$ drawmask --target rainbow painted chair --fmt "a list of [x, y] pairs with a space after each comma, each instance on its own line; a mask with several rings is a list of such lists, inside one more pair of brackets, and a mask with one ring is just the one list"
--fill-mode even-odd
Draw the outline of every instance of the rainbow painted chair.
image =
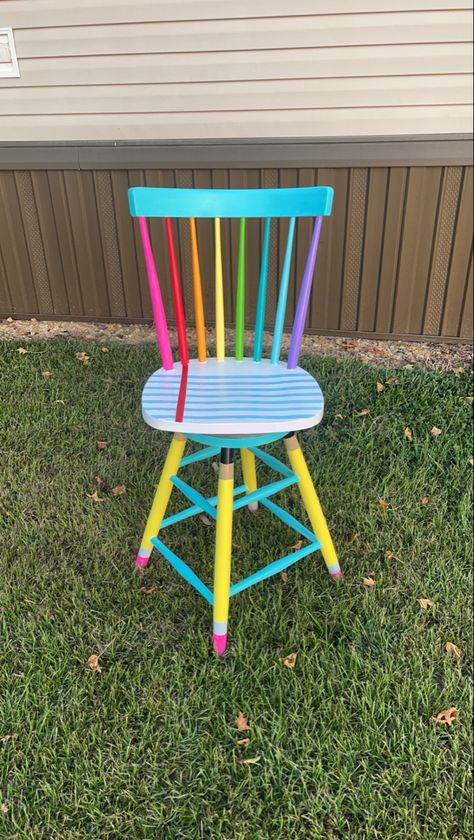
[[[139, 187], [128, 190], [131, 215], [139, 220], [162, 367], [150, 376], [142, 392], [142, 410], [145, 421], [153, 428], [174, 433], [135, 563], [141, 569], [148, 564], [153, 547], [213, 606], [213, 647], [220, 656], [226, 649], [230, 597], [320, 549], [332, 578], [342, 575], [324, 515], [295, 432], [315, 426], [322, 419], [324, 402], [318, 382], [298, 364], [323, 217], [331, 214], [333, 190], [328, 187], [286, 189], [232, 190], [168, 189]], [[308, 542], [305, 546], [231, 585], [232, 520], [234, 511], [245, 507], [255, 512], [259, 502]], [[203, 513], [216, 521], [214, 584], [212, 593], [193, 570], [159, 538], [159, 534], [174, 523]], [[235, 356], [226, 356], [221, 228], [221, 218], [240, 219], [235, 313]], [[206, 339], [196, 219], [214, 219], [216, 358], [207, 358]], [[280, 362], [296, 217], [314, 217], [314, 226], [298, 298], [287, 363]], [[246, 284], [246, 219], [264, 219], [253, 351], [252, 357], [244, 357], [244, 319]], [[192, 262], [193, 289], [198, 358], [190, 359], [172, 219], [188, 219]], [[270, 358], [263, 358], [263, 346], [272, 219], [288, 218], [288, 231], [279, 288]], [[147, 218], [164, 218], [180, 360], [174, 363]], [[178, 470], [190, 463], [220, 456], [217, 497], [207, 498], [179, 477]], [[312, 531], [269, 498], [293, 484], [297, 483], [312, 527]], [[164, 519], [173, 486], [191, 502], [190, 508]], [[257, 487], [256, 458], [278, 473], [279, 479], [263, 487]], [[260, 447], [283, 438], [291, 468]], [[234, 450], [240, 451], [244, 485], [234, 488]], [[186, 440], [197, 442], [204, 447], [183, 458]]]

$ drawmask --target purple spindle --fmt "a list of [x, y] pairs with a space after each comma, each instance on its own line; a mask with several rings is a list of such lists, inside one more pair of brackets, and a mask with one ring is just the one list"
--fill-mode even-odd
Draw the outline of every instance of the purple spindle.
[[322, 217], [318, 216], [315, 221], [312, 238], [305, 267], [294, 321], [288, 358], [287, 369], [293, 369], [297, 367], [303, 335], [311, 289], [322, 222]]

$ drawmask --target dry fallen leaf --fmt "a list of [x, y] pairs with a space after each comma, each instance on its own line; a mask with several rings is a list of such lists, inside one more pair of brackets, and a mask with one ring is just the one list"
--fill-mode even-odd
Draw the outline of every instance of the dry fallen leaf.
[[211, 525], [211, 521], [210, 520], [205, 514], [201, 514], [199, 517], [199, 519], [204, 525], [209, 526]]
[[92, 485], [94, 489], [100, 490], [109, 488], [108, 487], [107, 482], [101, 478], [102, 477], [97, 476], [93, 485]]
[[412, 441], [413, 441], [413, 435], [412, 430], [408, 427], [407, 426], [404, 430], [404, 435], [407, 440]]
[[376, 389], [378, 393], [380, 393], [385, 390], [385, 386], [381, 382], [377, 382], [376, 385]]
[[401, 382], [400, 381], [397, 377], [392, 377], [388, 379], [387, 378], [386, 384], [391, 385], [397, 385]]
[[425, 496], [420, 499], [420, 505], [423, 506], [427, 506], [429, 502], [429, 497]]
[[454, 644], [448, 641], [445, 646], [446, 653], [451, 656], [455, 656], [458, 659], [460, 659], [462, 655], [462, 652], [460, 648]]
[[53, 376], [53, 374], [49, 371], [42, 371], [41, 374], [44, 378], [49, 378]]
[[88, 498], [92, 499], [95, 502], [103, 502], [106, 500], [103, 498], [98, 496], [97, 490], [96, 490], [91, 494], [86, 494]]
[[28, 353], [28, 351], [26, 348], [22, 347], [18, 348], [17, 349], [17, 353], [21, 355]]
[[465, 369], [462, 365], [458, 367], [452, 369], [452, 373], [457, 376], [458, 376], [463, 373]]
[[107, 353], [109, 352], [109, 348], [105, 347], [102, 347], [100, 352]]
[[260, 756], [255, 756], [257, 757], [249, 758], [241, 758], [239, 759], [239, 763], [243, 765], [255, 765], [259, 763], [260, 761]]
[[442, 434], [442, 430], [435, 426], [433, 426], [430, 432], [431, 436], [433, 437], [437, 437]]
[[219, 464], [215, 461], [213, 461], [211, 465], [213, 470], [217, 473], [219, 470]]
[[288, 577], [288, 573], [284, 571], [283, 571], [280, 573], [280, 577], [283, 583], [287, 583], [289, 578]]
[[421, 609], [425, 610], [429, 607], [433, 606], [433, 602], [428, 598], [420, 598], [416, 600], [419, 604]]
[[65, 405], [65, 401], [61, 399], [57, 399], [53, 401], [55, 402], [53, 403], [61, 404]]
[[470, 466], [473, 467], [474, 467], [474, 458], [470, 458], [469, 461]]
[[389, 550], [385, 550], [387, 551], [384, 551], [384, 556], [386, 559], [390, 559], [393, 558], [394, 554], [393, 551]]
[[99, 664], [99, 656], [94, 654], [95, 655], [92, 655], [88, 658], [87, 663], [90, 669], [95, 673], [101, 673], [101, 668]]
[[238, 731], [249, 731], [251, 727], [250, 727], [246, 718], [241, 711], [239, 712], [234, 724]]
[[471, 404], [474, 402], [474, 396], [466, 396], [462, 398], [462, 399]]
[[96, 443], [97, 449], [102, 450], [106, 449], [108, 445], [108, 442], [104, 440], [98, 440]]
[[294, 669], [296, 662], [296, 661], [298, 654], [296, 653], [292, 653], [287, 656], [283, 658], [280, 658], [280, 662], [287, 667], [291, 669]]
[[5, 815], [8, 814], [9, 810], [7, 803], [3, 802], [0, 807], [0, 809], [1, 813]]
[[297, 551], [301, 549], [303, 545], [303, 540], [297, 540], [297, 542], [293, 545], [289, 547], [289, 550], [292, 550]]
[[118, 496], [126, 493], [126, 489], [125, 485], [118, 485], [111, 489], [111, 495], [116, 496]]
[[2, 736], [0, 736], [0, 743], [5, 744], [14, 739], [18, 736], [15, 732], [14, 734], [10, 734]]
[[237, 745], [244, 747], [248, 746], [250, 742], [250, 739], [248, 738], [244, 738], [237, 740]]
[[390, 506], [388, 502], [384, 500], [379, 498], [378, 501], [378, 503], [382, 511], [386, 512], [389, 508]]
[[156, 587], [154, 586], [147, 587], [143, 586], [140, 590], [142, 594], [148, 595], [152, 594], [156, 591]]
[[432, 717], [432, 720], [437, 724], [451, 726], [453, 722], [457, 717], [460, 711], [455, 707], [451, 707], [448, 709], [440, 712], [436, 717]]
[[358, 539], [360, 535], [359, 531], [355, 533], [353, 533], [348, 539], [348, 544], [350, 545], [356, 542]]
[[369, 414], [370, 413], [370, 409], [366, 408], [356, 413], [356, 416], [365, 416]]
[[88, 354], [87, 353], [82, 351], [79, 351], [75, 353], [75, 358], [81, 363], [85, 365], [89, 365], [90, 358]]
[[372, 587], [376, 585], [376, 581], [371, 577], [363, 577], [362, 581], [364, 585], [368, 587]]
[[339, 414], [335, 414], [335, 419], [337, 420], [341, 420], [343, 419], [343, 415]]

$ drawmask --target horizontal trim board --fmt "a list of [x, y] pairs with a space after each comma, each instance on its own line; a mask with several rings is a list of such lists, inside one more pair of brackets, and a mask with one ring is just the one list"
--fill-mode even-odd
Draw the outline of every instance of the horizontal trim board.
[[472, 163], [472, 134], [454, 135], [439, 135], [365, 138], [361, 137], [309, 139], [227, 140], [202, 141], [144, 142], [54, 142], [30, 143], [20, 142], [0, 143], [0, 170], [24, 169], [38, 170], [47, 169], [74, 170], [107, 169], [182, 168], [209, 169], [309, 166], [328, 167], [373, 166], [411, 166], [468, 165]]

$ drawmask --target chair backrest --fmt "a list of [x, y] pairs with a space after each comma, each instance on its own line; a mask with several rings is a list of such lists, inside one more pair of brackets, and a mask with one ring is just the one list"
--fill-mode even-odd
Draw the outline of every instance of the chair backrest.
[[138, 218], [143, 245], [158, 343], [164, 368], [172, 369], [173, 362], [166, 318], [156, 266], [151, 245], [147, 218], [157, 217], [165, 219], [166, 234], [180, 359], [184, 368], [190, 363], [181, 285], [172, 222], [172, 218], [189, 218], [195, 318], [199, 361], [206, 362], [206, 339], [196, 218], [214, 218], [216, 356], [219, 361], [225, 358], [225, 328], [221, 228], [221, 218], [239, 218], [240, 222], [237, 274], [235, 334], [235, 358], [240, 361], [244, 354], [244, 341], [246, 218], [265, 218], [259, 279], [253, 357], [256, 362], [261, 361], [267, 296], [270, 238], [272, 218], [289, 218], [288, 232], [275, 317], [271, 358], [273, 365], [279, 362], [287, 301], [296, 219], [300, 217], [314, 217], [314, 227], [301, 283], [293, 326], [287, 366], [291, 369], [297, 366], [311, 291], [322, 220], [331, 213], [333, 194], [332, 187], [319, 187], [284, 189], [233, 190], [175, 189], [139, 187], [128, 190], [131, 215]]

